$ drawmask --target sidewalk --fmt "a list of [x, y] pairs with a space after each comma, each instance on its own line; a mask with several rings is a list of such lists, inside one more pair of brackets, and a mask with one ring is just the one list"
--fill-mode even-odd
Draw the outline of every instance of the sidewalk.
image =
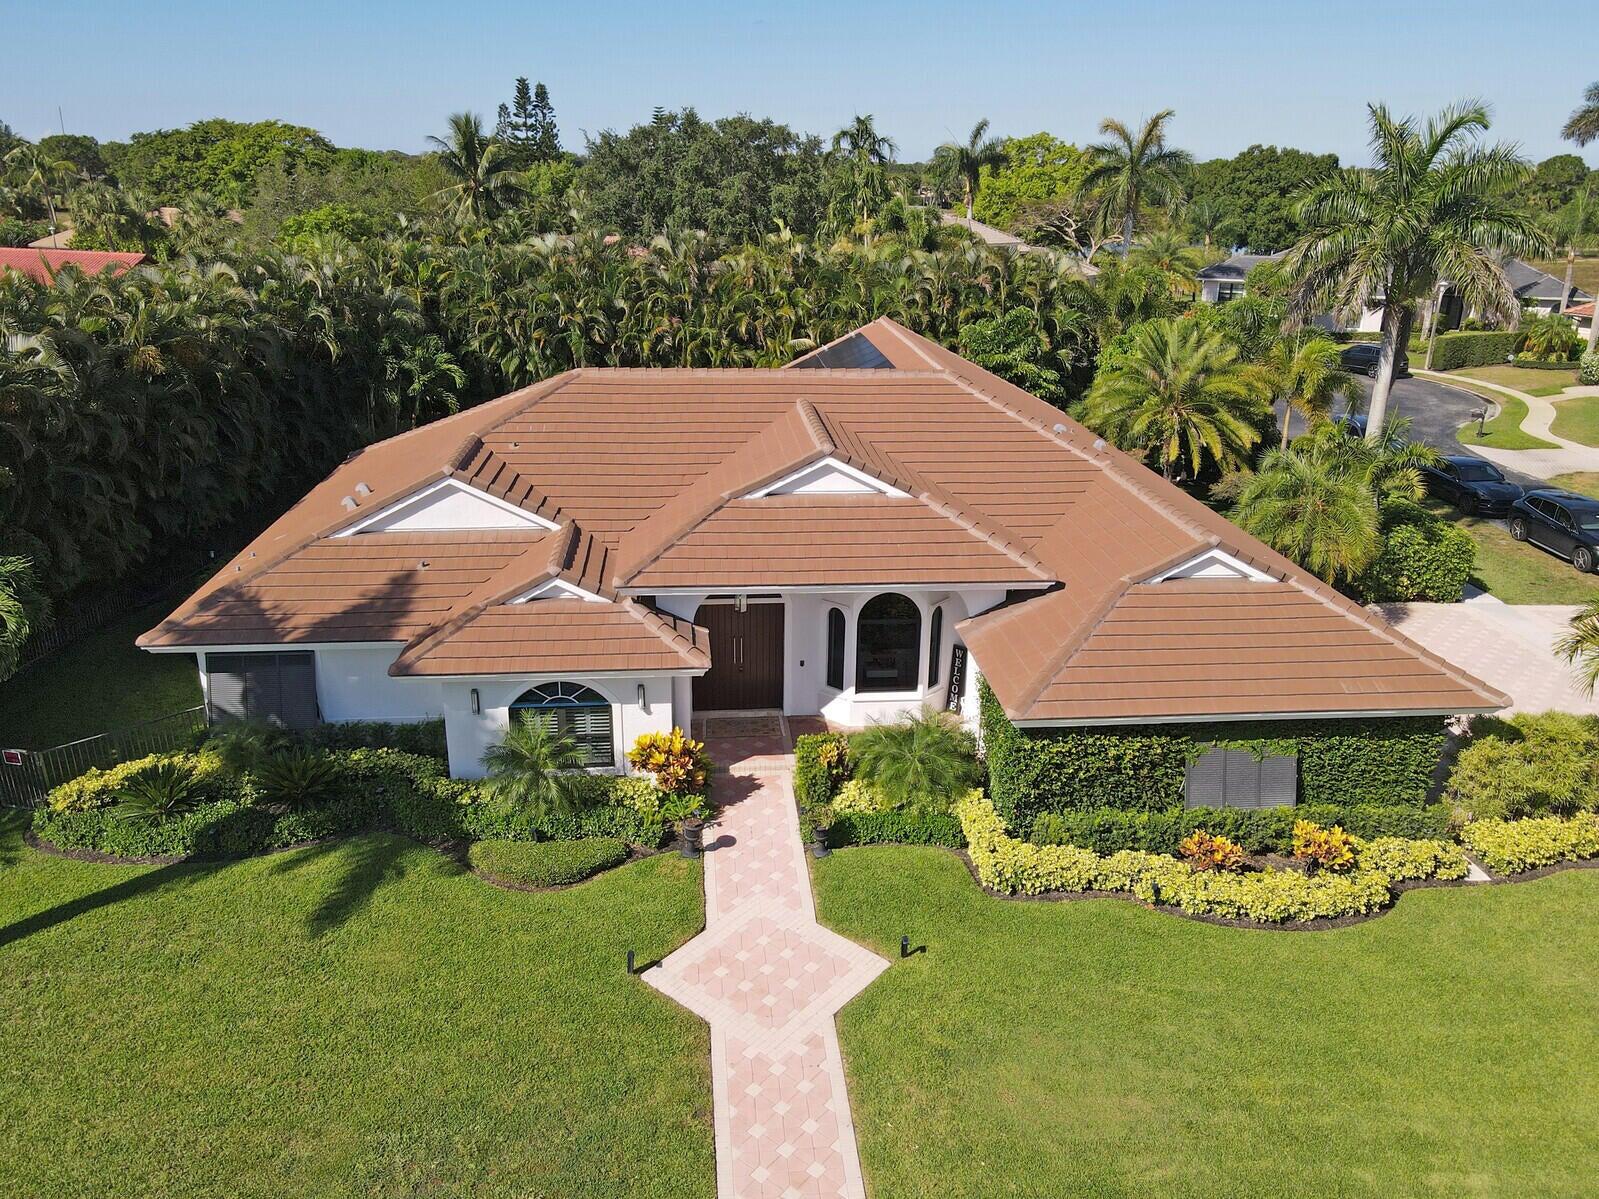
[[792, 792], [792, 757], [780, 737], [727, 739], [706, 747], [720, 768], [712, 788], [718, 813], [706, 829], [706, 930], [643, 975], [645, 981], [706, 1019], [711, 1025], [713, 1111], [719, 1199], [864, 1199], [864, 1189], [833, 1015], [889, 965], [888, 961], [817, 924]]
[[[1536, 397], [1512, 388], [1478, 379], [1469, 379], [1470, 385], [1522, 401], [1527, 406], [1528, 414], [1521, 423], [1521, 430], [1529, 435], [1552, 443], [1556, 449], [1507, 450], [1473, 444], [1469, 449], [1503, 468], [1547, 480], [1561, 474], [1599, 470], [1599, 449], [1556, 436], [1550, 429], [1556, 414], [1555, 401], [1599, 394], [1599, 387], [1585, 386], [1569, 388], [1557, 397]], [[1462, 380], [1446, 374], [1418, 369], [1412, 371], [1416, 377], [1446, 385], [1458, 385]]]

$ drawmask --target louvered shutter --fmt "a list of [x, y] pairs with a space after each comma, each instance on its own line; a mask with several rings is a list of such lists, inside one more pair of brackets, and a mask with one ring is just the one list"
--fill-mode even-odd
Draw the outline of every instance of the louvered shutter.
[[314, 652], [303, 651], [276, 654], [278, 692], [275, 711], [277, 721], [288, 728], [309, 728], [319, 723], [319, 709], [317, 701]]
[[208, 681], [207, 689], [210, 719], [227, 718], [241, 719], [247, 715], [244, 655], [232, 654], [206, 654]]
[[1195, 759], [1188, 766], [1185, 781], [1185, 805], [1190, 808], [1209, 808], [1222, 806], [1225, 792], [1225, 776], [1226, 750], [1212, 749]]
[[1260, 774], [1260, 807], [1291, 807], [1297, 805], [1297, 754], [1267, 756], [1262, 760]]
[[208, 691], [211, 717], [264, 719], [289, 728], [311, 727], [319, 722], [315, 675], [315, 654], [309, 651], [207, 654]]

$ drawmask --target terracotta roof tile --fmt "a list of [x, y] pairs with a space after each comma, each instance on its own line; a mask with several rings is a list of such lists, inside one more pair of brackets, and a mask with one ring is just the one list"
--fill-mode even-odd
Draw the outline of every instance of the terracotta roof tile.
[[51, 283], [55, 274], [67, 267], [73, 267], [88, 275], [96, 275], [106, 271], [118, 275], [144, 262], [146, 257], [143, 253], [111, 252], [35, 247], [0, 248], [0, 270], [10, 269], [18, 271], [41, 284]]

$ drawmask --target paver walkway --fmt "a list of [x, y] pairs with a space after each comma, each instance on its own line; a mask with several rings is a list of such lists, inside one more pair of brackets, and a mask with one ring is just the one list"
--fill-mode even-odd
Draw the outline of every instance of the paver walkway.
[[719, 809], [706, 829], [706, 930], [643, 975], [645, 981], [706, 1019], [711, 1027], [713, 1111], [719, 1199], [863, 1199], [864, 1191], [834, 1020], [837, 1010], [887, 968], [888, 961], [817, 924], [792, 793], [792, 761], [781, 738], [749, 738], [710, 744], [707, 751], [720, 768], [711, 794]]
[[[1559, 474], [1599, 470], [1599, 449], [1557, 436], [1550, 427], [1556, 415], [1555, 402], [1599, 393], [1599, 388], [1584, 386], [1571, 387], [1554, 397], [1537, 397], [1516, 389], [1478, 379], [1470, 379], [1471, 385], [1522, 400], [1529, 410], [1520, 427], [1524, 433], [1551, 443], [1554, 448], [1538, 450], [1508, 450], [1473, 444], [1470, 451], [1488, 459], [1506, 470], [1547, 480]], [[1418, 377], [1446, 384], [1453, 382], [1450, 376], [1434, 372], [1416, 371]]]

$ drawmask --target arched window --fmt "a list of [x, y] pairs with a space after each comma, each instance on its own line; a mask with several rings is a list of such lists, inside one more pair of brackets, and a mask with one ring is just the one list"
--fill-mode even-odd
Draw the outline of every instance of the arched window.
[[832, 689], [842, 690], [844, 686], [845, 626], [845, 617], [842, 611], [836, 607], [829, 610], [827, 632], [826, 685]]
[[573, 682], [557, 681], [534, 686], [510, 705], [510, 719], [536, 720], [554, 732], [571, 736], [583, 752], [585, 765], [592, 767], [611, 767], [615, 765], [611, 703], [593, 689]]
[[934, 608], [930, 618], [929, 645], [929, 656], [927, 682], [929, 688], [937, 686], [940, 680], [943, 615], [942, 606]]
[[861, 610], [857, 630], [857, 690], [862, 692], [883, 691], [907, 691], [916, 689], [920, 651], [920, 613], [914, 602], [901, 594], [887, 593], [872, 598]]

